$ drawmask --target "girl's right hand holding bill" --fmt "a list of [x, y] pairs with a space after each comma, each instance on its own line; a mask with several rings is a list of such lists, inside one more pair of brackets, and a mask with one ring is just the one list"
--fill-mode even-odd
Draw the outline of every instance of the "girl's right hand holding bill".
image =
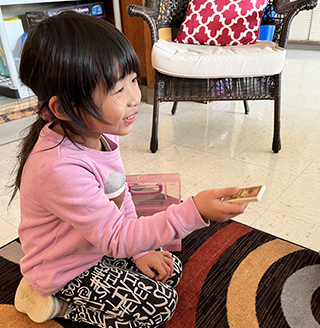
[[239, 187], [232, 187], [228, 188], [216, 189], [205, 190], [198, 193], [194, 198], [194, 202], [199, 212], [203, 218], [213, 221], [219, 222], [223, 222], [227, 221], [236, 216], [243, 213], [247, 205], [247, 203], [240, 204], [223, 201], [223, 198], [229, 197], [239, 191]]

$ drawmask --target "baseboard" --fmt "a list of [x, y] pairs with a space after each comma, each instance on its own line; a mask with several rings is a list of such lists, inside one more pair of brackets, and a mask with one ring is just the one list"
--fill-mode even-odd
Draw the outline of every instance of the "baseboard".
[[151, 89], [144, 85], [142, 85], [140, 86], [142, 97], [142, 101], [148, 104], [153, 104], [153, 101], [154, 89]]
[[287, 49], [303, 50], [320, 51], [320, 43], [312, 43], [288, 42], [287, 45]]

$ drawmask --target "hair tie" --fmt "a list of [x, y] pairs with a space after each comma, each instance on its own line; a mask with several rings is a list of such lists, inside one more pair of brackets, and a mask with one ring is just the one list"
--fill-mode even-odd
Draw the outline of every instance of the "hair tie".
[[46, 107], [45, 107], [39, 103], [38, 104], [38, 112], [41, 117], [44, 121], [50, 122], [54, 120], [54, 117], [50, 110]]

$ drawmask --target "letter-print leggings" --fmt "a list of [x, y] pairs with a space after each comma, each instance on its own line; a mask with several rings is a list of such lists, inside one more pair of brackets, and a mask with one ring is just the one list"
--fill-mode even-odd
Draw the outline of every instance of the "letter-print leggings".
[[119, 328], [156, 327], [168, 321], [172, 316], [176, 307], [178, 298], [174, 287], [179, 283], [182, 272], [182, 263], [176, 256], [172, 254], [174, 269], [173, 275], [164, 283], [151, 279], [142, 273], [137, 267], [132, 258], [120, 259], [116, 259], [104, 256], [99, 263], [83, 273], [71, 281], [55, 295], [68, 303], [69, 310], [64, 318], [77, 322], [85, 322], [102, 328]]

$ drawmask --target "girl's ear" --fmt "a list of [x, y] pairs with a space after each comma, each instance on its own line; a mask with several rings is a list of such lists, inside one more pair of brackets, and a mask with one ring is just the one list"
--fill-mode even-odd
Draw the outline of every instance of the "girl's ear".
[[67, 115], [61, 106], [58, 100], [57, 96], [53, 96], [49, 101], [49, 108], [54, 116], [61, 120], [67, 121], [70, 120], [69, 116]]

